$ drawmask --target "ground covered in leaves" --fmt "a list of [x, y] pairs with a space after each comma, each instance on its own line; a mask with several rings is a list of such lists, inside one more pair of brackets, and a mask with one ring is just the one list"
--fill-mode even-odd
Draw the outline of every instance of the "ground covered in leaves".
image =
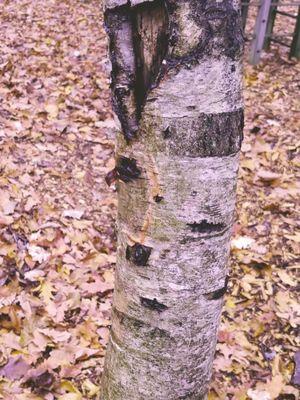
[[[38, 0], [6, 0], [0, 3], [1, 30], [0, 35], [0, 192], [0, 398], [7, 400], [73, 400], [96, 399], [98, 395], [105, 348], [107, 342], [115, 257], [114, 219], [116, 208], [116, 194], [105, 186], [104, 177], [113, 166], [113, 136], [114, 124], [109, 101], [105, 36], [102, 27], [100, 2], [96, 0]], [[245, 66], [246, 123], [238, 190], [238, 212], [232, 245], [231, 278], [220, 332], [210, 399], [263, 400], [279, 399], [296, 400], [298, 396], [300, 354], [297, 350], [297, 325], [300, 321], [296, 294], [300, 235], [296, 228], [296, 204], [299, 190], [297, 186], [299, 111], [300, 64], [287, 60], [286, 50], [273, 48], [258, 67]]]

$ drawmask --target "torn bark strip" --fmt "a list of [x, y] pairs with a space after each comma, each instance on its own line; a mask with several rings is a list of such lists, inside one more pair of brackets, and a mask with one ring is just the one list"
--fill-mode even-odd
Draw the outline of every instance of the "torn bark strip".
[[113, 170], [109, 171], [105, 177], [105, 180], [108, 186], [110, 186], [118, 179], [118, 175], [117, 170], [115, 167]]
[[168, 15], [164, 0], [154, 0], [142, 5], [143, 1], [133, 1], [129, 2], [117, 1], [106, 2], [105, 25], [110, 40], [109, 47], [112, 66], [111, 83], [113, 106], [121, 124], [123, 133], [128, 142], [135, 138], [138, 130], [139, 122], [147, 94], [153, 85], [160, 71], [160, 66], [168, 48]]

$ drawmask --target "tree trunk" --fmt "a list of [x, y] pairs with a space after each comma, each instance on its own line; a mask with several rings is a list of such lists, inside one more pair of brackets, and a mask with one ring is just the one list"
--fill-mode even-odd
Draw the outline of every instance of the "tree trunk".
[[230, 234], [234, 216], [238, 155], [242, 140], [243, 110], [241, 79], [241, 60], [243, 41], [237, 1], [181, 0], [155, 0], [144, 2], [140, 0], [107, 0], [105, 15], [106, 26], [110, 41], [110, 53], [112, 64], [112, 86], [114, 108], [121, 122], [122, 130], [117, 136], [116, 169], [107, 177], [108, 183], [116, 178], [119, 203], [117, 224], [118, 236], [116, 279], [113, 307], [111, 337], [105, 364], [101, 400], [150, 400], [205, 399], [207, 394], [224, 294], [226, 290]]

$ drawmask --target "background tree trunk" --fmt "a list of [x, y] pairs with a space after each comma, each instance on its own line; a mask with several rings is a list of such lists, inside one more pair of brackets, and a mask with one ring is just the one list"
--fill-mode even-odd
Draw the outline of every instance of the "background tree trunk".
[[133, 1], [108, 0], [105, 13], [106, 25], [110, 40], [110, 51], [112, 63], [112, 86], [114, 107], [122, 126], [123, 133], [118, 133], [116, 155], [116, 169], [107, 179], [117, 178], [119, 209], [117, 225], [118, 241], [116, 280], [113, 308], [111, 337], [106, 359], [101, 400], [151, 400], [204, 399], [207, 393], [216, 343], [216, 337], [227, 280], [227, 266], [231, 228], [234, 216], [238, 155], [242, 139], [243, 121], [241, 77], [241, 59], [243, 43], [238, 7], [236, 1], [173, 0]]

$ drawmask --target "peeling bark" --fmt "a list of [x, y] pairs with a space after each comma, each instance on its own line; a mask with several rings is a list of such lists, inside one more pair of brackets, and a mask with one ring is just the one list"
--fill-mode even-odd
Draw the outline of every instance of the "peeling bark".
[[[241, 58], [243, 43], [238, 6], [235, 1], [187, 0], [155, 0], [144, 2], [140, 0], [107, 0], [105, 16], [110, 42], [110, 52], [112, 64], [112, 89], [114, 107], [123, 128], [117, 138], [117, 167], [108, 177], [109, 183], [116, 178], [119, 199], [117, 264], [111, 335], [103, 377], [102, 400], [150, 400], [205, 399], [211, 374], [217, 331], [228, 280], [227, 262], [234, 211], [239, 152], [243, 136], [243, 109], [241, 75]], [[128, 92], [116, 90], [124, 86]]]

